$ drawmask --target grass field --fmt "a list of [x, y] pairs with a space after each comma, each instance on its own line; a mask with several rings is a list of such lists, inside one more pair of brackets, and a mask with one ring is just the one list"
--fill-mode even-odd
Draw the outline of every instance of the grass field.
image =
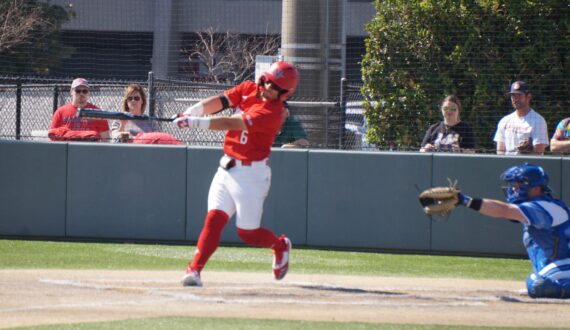
[[[512, 280], [523, 281], [531, 270], [529, 261], [521, 259], [481, 258], [392, 254], [295, 249], [291, 272], [298, 274], [331, 274], [373, 276], [439, 277], [481, 279]], [[126, 270], [178, 270], [182, 273], [193, 252], [194, 246], [177, 246], [137, 244], [78, 243], [11, 240], [0, 240], [0, 269], [91, 269]], [[34, 327], [25, 329], [270, 329], [281, 328], [304, 329], [485, 329], [492, 328], [403, 325], [327, 322], [261, 320], [255, 320], [224, 318], [209, 318], [163, 317], [122, 321]], [[265, 249], [230, 247], [220, 247], [208, 265], [208, 270], [266, 272], [272, 257], [269, 251]]]
[[[522, 259], [482, 258], [371, 253], [301, 249], [295, 248], [293, 269], [296, 273], [315, 274], [375, 275], [388, 276], [429, 277], [453, 277], [479, 279], [524, 280], [531, 271], [530, 261]], [[8, 240], [0, 240], [0, 268], [11, 269], [49, 268], [66, 269], [99, 269], [178, 270], [183, 271], [194, 250], [194, 246], [177, 246], [138, 244], [81, 243]], [[212, 270], [265, 272], [273, 257], [268, 249], [229, 247], [220, 247], [206, 266]]]
[[206, 330], [229, 329], [239, 330], [284, 329], [340, 330], [342, 329], [359, 330], [377, 329], [390, 330], [434, 330], [438, 329], [445, 330], [449, 329], [470, 330], [474, 329], [485, 330], [506, 330], [513, 329], [524, 330], [533, 328], [505, 328], [475, 327], [439, 326], [398, 325], [384, 324], [376, 324], [354, 323], [346, 324], [335, 322], [282, 321], [266, 320], [252, 320], [221, 318], [187, 318], [173, 317], [171, 318], [159, 318], [99, 323], [91, 323], [18, 328], [20, 330], [94, 330], [134, 329], [141, 330], [182, 330], [187, 329]]

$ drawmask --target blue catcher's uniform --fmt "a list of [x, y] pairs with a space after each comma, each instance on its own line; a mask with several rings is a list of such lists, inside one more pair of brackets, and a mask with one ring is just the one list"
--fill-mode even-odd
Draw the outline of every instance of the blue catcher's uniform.
[[548, 195], [543, 195], [533, 199], [516, 203], [528, 221], [523, 226], [523, 242], [533, 267], [534, 273], [527, 278], [527, 287], [529, 295], [534, 298], [570, 298], [570, 210], [563, 201], [552, 198]]

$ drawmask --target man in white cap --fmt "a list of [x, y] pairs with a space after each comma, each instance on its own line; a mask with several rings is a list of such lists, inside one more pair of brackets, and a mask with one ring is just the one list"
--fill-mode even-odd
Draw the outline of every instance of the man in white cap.
[[109, 139], [109, 126], [107, 120], [99, 120], [80, 118], [76, 115], [79, 108], [94, 109], [100, 108], [88, 102], [90, 91], [90, 86], [87, 80], [83, 78], [76, 78], [71, 85], [71, 102], [57, 109], [53, 116], [48, 135], [52, 141], [105, 141]]
[[529, 90], [527, 83], [523, 81], [515, 81], [511, 86], [509, 94], [510, 94], [511, 103], [515, 111], [504, 117], [499, 121], [494, 139], [497, 146], [497, 154], [517, 155], [522, 154], [529, 154], [542, 155], [548, 145], [547, 123], [543, 117], [530, 107], [530, 103], [532, 99], [532, 95]]

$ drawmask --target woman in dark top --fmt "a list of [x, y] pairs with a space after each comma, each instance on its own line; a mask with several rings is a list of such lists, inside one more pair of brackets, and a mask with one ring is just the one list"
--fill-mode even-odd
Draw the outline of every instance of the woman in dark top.
[[430, 126], [427, 130], [421, 145], [420, 152], [474, 152], [475, 144], [475, 139], [473, 131], [470, 125], [461, 121], [460, 117], [461, 107], [461, 102], [455, 95], [449, 95], [442, 101], [441, 110], [443, 116], [443, 120]]

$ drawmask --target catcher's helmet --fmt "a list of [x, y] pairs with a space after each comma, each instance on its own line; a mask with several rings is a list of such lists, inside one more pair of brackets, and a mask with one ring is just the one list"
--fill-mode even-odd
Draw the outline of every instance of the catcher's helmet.
[[500, 177], [507, 184], [503, 189], [508, 203], [520, 203], [528, 200], [528, 192], [530, 188], [537, 187], [541, 187], [544, 193], [548, 193], [552, 192], [551, 188], [548, 185], [549, 177], [540, 166], [525, 163], [525, 164], [512, 167], [503, 172]]
[[281, 101], [285, 100], [293, 94], [297, 86], [299, 78], [299, 74], [295, 67], [291, 64], [287, 62], [283, 61], [279, 61], [272, 64], [267, 71], [266, 71], [260, 76], [258, 84], [262, 86], [265, 82], [270, 81], [274, 84], [281, 89], [279, 97]]

